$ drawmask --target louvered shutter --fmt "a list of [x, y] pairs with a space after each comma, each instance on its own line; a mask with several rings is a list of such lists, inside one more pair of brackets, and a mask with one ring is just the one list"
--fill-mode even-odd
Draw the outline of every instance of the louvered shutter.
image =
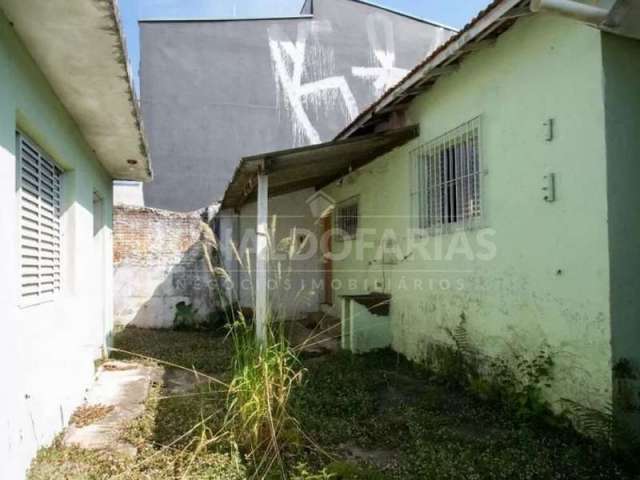
[[49, 298], [59, 292], [61, 287], [61, 227], [60, 223], [61, 205], [61, 190], [62, 172], [44, 153], [35, 143], [23, 135], [18, 133], [18, 168], [19, 202], [20, 268], [20, 292], [22, 300], [28, 302]]

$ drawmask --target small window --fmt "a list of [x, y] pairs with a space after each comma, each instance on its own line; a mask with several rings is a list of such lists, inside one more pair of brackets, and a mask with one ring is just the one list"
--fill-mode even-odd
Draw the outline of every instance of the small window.
[[335, 209], [335, 228], [340, 231], [341, 234], [347, 238], [353, 238], [357, 234], [359, 215], [358, 197], [354, 197], [337, 205]]
[[50, 298], [61, 290], [61, 227], [60, 223], [61, 205], [62, 172], [35, 143], [18, 132], [17, 137], [18, 156], [18, 172], [19, 201], [20, 295], [24, 302], [35, 302]]
[[449, 230], [453, 227], [473, 228], [482, 214], [481, 201], [480, 118], [477, 118], [416, 149], [411, 153], [412, 167], [412, 185], [411, 192], [412, 218], [415, 228], [435, 233]]

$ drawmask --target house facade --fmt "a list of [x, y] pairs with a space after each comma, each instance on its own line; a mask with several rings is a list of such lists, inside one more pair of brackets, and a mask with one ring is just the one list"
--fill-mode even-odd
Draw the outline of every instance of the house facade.
[[[490, 358], [515, 353], [531, 357], [544, 349], [555, 362], [553, 382], [548, 397], [558, 409], [562, 398], [600, 409], [614, 402], [614, 369], [622, 360], [640, 366], [640, 334], [637, 272], [640, 260], [634, 245], [640, 225], [637, 187], [640, 115], [640, 40], [592, 21], [570, 18], [557, 11], [539, 11], [528, 2], [498, 0], [353, 122], [333, 141], [304, 152], [284, 151], [244, 160], [224, 199], [229, 206], [241, 199], [239, 184], [247, 190], [276, 187], [282, 191], [316, 175], [316, 189], [334, 203], [328, 222], [333, 228], [330, 262], [316, 277], [328, 279], [334, 310], [343, 309], [343, 347], [352, 348], [360, 332], [358, 352], [387, 345], [415, 360], [424, 360], [432, 344], [452, 344], [451, 333], [462, 324], [473, 347]], [[376, 314], [353, 329], [353, 315], [372, 302], [388, 303], [385, 325]], [[637, 16], [629, 16], [625, 28], [637, 31]], [[269, 217], [279, 214], [264, 200]], [[611, 4], [600, 10], [605, 23]], [[397, 140], [380, 147], [384, 138]]]
[[112, 182], [115, 178], [145, 181], [152, 175], [131, 89], [120, 30], [115, 2], [46, 2], [9, 0], [0, 2], [0, 210], [0, 244], [4, 253], [0, 287], [2, 334], [0, 338], [0, 368], [3, 384], [0, 406], [0, 479], [22, 479], [37, 449], [51, 442], [55, 435], [65, 427], [74, 409], [80, 405], [94, 377], [95, 361], [105, 356], [112, 332], [112, 262], [111, 229]]
[[[464, 316], [472, 339], [486, 354], [502, 354], [510, 348], [534, 352], [548, 345], [557, 354], [557, 397], [587, 398], [602, 405], [611, 398], [613, 351], [620, 349], [640, 360], [640, 353], [629, 341], [640, 339], [634, 314], [616, 318], [616, 309], [634, 304], [633, 289], [640, 286], [630, 273], [637, 255], [630, 248], [639, 219], [629, 211], [615, 211], [621, 194], [628, 209], [640, 200], [619, 176], [634, 177], [638, 166], [627, 163], [640, 154], [640, 144], [630, 145], [640, 117], [639, 96], [632, 89], [640, 72], [640, 42], [605, 34], [577, 22], [542, 14], [521, 20], [491, 46], [470, 56], [452, 73], [413, 101], [407, 112], [408, 122], [420, 124], [420, 136], [353, 174], [353, 181], [334, 184], [323, 190], [338, 203], [356, 197], [358, 204], [358, 230], [353, 239], [343, 241], [353, 253], [334, 263], [335, 297], [379, 290], [391, 295], [391, 346], [418, 360], [429, 341], [449, 341], [445, 328], [454, 328]], [[611, 135], [621, 135], [629, 151], [619, 152], [619, 139], [611, 142]], [[628, 289], [626, 299], [617, 305], [617, 288]], [[619, 95], [626, 90], [624, 106]]]

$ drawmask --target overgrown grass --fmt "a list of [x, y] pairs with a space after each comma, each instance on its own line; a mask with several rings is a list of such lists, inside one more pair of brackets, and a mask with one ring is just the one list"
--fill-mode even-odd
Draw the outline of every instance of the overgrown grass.
[[217, 335], [207, 332], [183, 332], [167, 330], [140, 329], [133, 327], [129, 327], [116, 334], [112, 358], [141, 360], [146, 356], [153, 362], [159, 361], [177, 365], [213, 376], [228, 374], [230, 370], [230, 361], [233, 344], [225, 338], [224, 333]]
[[160, 449], [151, 444], [144, 446], [135, 459], [112, 452], [83, 450], [75, 447], [64, 447], [57, 440], [52, 446], [39, 452], [31, 467], [28, 478], [34, 480], [154, 480], [194, 479], [243, 480], [247, 478], [246, 472], [238, 458], [228, 454], [212, 452], [202, 452], [195, 456], [190, 451], [174, 449]]
[[[30, 475], [31, 480], [141, 479], [246, 479], [255, 478], [304, 480], [347, 479], [568, 479], [629, 479], [607, 450], [566, 430], [557, 430], [529, 421], [524, 421], [501, 407], [477, 401], [462, 390], [452, 387], [418, 366], [391, 352], [386, 351], [359, 356], [342, 353], [325, 357], [302, 359], [302, 368], [306, 369], [303, 382], [290, 389], [289, 416], [299, 423], [300, 438], [281, 437], [284, 473], [280, 467], [256, 472], [255, 460], [247, 456], [251, 449], [235, 448], [240, 436], [252, 431], [221, 434], [229, 420], [230, 396], [220, 385], [203, 383], [192, 395], [168, 395], [160, 384], [153, 388], [145, 415], [127, 428], [122, 435], [139, 448], [135, 458], [63, 447], [59, 443], [39, 453]], [[232, 362], [233, 340], [202, 333], [127, 329], [116, 337], [116, 348], [198, 370], [230, 382], [234, 371], [239, 395], [244, 395], [242, 384], [257, 381], [258, 370], [237, 375], [245, 366], [254, 364], [289, 365], [296, 360], [284, 356], [282, 361], [256, 362], [256, 349], [234, 367]], [[132, 358], [119, 352], [121, 358]]]
[[[202, 479], [243, 480], [249, 478], [243, 460], [232, 444], [225, 442], [211, 443], [212, 431], [224, 423], [226, 391], [217, 384], [204, 383], [188, 394], [168, 394], [160, 382], [152, 385], [144, 414], [122, 429], [121, 438], [137, 447], [138, 453], [134, 458], [113, 452], [90, 451], [64, 446], [59, 438], [50, 448], [42, 450], [34, 461], [29, 474], [29, 480], [105, 480], [109, 479], [136, 480]], [[230, 346], [223, 338], [201, 333], [181, 333], [164, 330], [144, 330], [129, 328], [116, 335], [114, 357], [123, 360], [143, 361], [152, 364], [183, 365], [209, 375], [229, 376]]]

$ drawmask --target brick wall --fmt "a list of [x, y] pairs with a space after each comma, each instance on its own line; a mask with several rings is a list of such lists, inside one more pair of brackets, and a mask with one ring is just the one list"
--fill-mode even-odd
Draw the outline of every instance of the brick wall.
[[175, 314], [175, 305], [181, 301], [193, 304], [200, 315], [205, 316], [216, 308], [214, 286], [204, 258], [201, 240], [206, 228], [198, 213], [179, 213], [141, 207], [115, 206], [113, 214], [114, 262], [114, 312], [116, 324], [153, 328], [167, 328], [172, 326]]

